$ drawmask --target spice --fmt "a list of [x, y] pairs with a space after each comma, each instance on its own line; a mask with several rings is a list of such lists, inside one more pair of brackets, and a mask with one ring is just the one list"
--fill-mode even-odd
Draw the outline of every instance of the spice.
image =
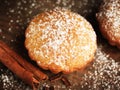
[[71, 85], [68, 79], [64, 76], [62, 76], [61, 80], [65, 85], [67, 87], [71, 86]]
[[44, 79], [47, 79], [47, 75], [42, 72], [38, 69], [33, 66], [33, 65], [29, 63], [25, 60], [12, 50], [4, 43], [1, 41], [0, 42], [0, 61], [7, 67], [12, 71], [19, 77], [28, 84], [34, 88], [34, 90], [36, 90], [35, 86], [33, 85], [39, 85], [39, 82]]
[[51, 82], [54, 81], [61, 79], [62, 75], [62, 73], [58, 73], [58, 74], [51, 76], [49, 79]]

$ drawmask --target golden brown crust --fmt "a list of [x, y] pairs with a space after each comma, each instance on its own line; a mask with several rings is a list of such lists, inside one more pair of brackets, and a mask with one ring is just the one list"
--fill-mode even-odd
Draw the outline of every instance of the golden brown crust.
[[84, 67], [90, 62], [92, 61], [97, 47], [96, 42], [96, 35], [91, 25], [81, 16], [66, 9], [56, 8], [55, 9], [48, 11], [42, 13], [36, 16], [31, 22], [26, 31], [26, 36], [25, 45], [28, 50], [29, 54], [30, 57], [37, 62], [38, 65], [44, 69], [48, 69], [55, 73], [61, 72], [65, 73], [69, 73], [75, 71]]
[[120, 0], [104, 0], [103, 5], [102, 3], [99, 11], [96, 16], [99, 23], [100, 29], [103, 36], [108, 40], [110, 44], [118, 47], [119, 49], [120, 47]]

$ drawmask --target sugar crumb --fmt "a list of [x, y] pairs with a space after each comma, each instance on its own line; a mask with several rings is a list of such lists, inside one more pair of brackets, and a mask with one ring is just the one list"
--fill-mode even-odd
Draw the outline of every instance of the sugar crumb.
[[10, 32], [13, 30], [10, 28], [7, 30]]
[[107, 90], [112, 90], [116, 88], [119, 90], [120, 88], [120, 76], [118, 75], [120, 72], [120, 64], [119, 62], [115, 62], [113, 59], [108, 56], [107, 55], [106, 53], [102, 52], [103, 51], [99, 48], [98, 48], [96, 56], [96, 59], [92, 67], [91, 66], [89, 70], [86, 74], [85, 73], [83, 78], [84, 80], [80, 83], [82, 84], [82, 88], [88, 87], [88, 88], [93, 90], [96, 89], [101, 90], [101, 88], [103, 88]]
[[3, 36], [1, 37], [4, 39], [7, 37]]
[[0, 27], [0, 33], [2, 33], [2, 29]]

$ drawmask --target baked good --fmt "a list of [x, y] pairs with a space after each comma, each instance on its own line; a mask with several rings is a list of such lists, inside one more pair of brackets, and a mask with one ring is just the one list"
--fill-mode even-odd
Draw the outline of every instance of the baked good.
[[81, 16], [80, 15], [63, 8], [55, 8], [55, 9], [43, 12], [34, 17], [34, 18], [30, 23], [27, 29], [26, 30], [25, 37], [26, 37], [25, 41], [25, 45], [32, 60], [36, 61], [38, 65], [42, 68], [47, 70], [48, 69], [52, 71], [54, 73], [60, 73], [58, 72], [68, 73], [81, 69], [87, 65], [87, 64], [93, 60], [95, 52], [97, 47], [96, 42], [96, 35], [90, 23]]
[[119, 49], [120, 47], [120, 0], [104, 0], [100, 7], [99, 11], [96, 15], [97, 19], [99, 23], [100, 30], [103, 36], [108, 40], [110, 44], [118, 47]]

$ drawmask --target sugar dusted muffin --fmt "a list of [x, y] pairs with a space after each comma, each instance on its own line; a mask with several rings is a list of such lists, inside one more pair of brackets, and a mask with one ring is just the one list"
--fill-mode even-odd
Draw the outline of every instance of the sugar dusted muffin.
[[66, 9], [62, 8], [55, 8], [55, 9], [38, 14], [30, 23], [27, 29], [26, 30], [25, 37], [26, 37], [25, 41], [25, 45], [32, 60], [36, 61], [37, 64], [42, 68], [46, 70], [50, 70], [54, 73], [60, 73], [58, 72], [68, 73], [84, 68], [89, 62], [93, 61], [95, 52], [97, 47], [96, 42], [96, 35], [90, 23], [84, 18], [78, 14]]
[[108, 40], [111, 45], [116, 46], [119, 48], [120, 48], [120, 0], [104, 0], [100, 7], [99, 11], [96, 15], [97, 19], [99, 23], [100, 30], [103, 36]]

